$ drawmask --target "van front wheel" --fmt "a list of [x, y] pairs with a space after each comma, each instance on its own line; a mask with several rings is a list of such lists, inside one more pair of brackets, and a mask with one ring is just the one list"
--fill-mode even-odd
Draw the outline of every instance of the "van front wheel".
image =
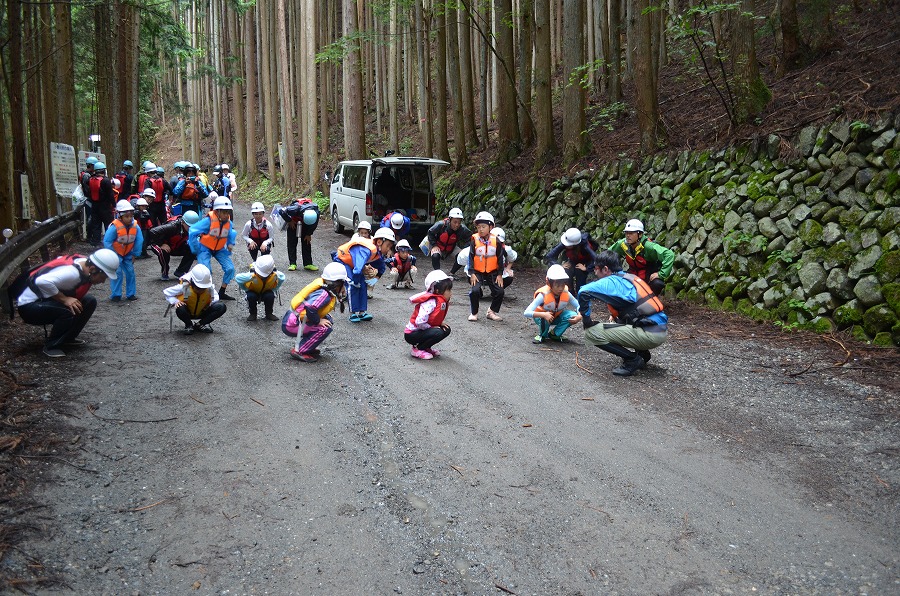
[[344, 230], [343, 226], [340, 223], [338, 217], [338, 211], [336, 205], [332, 212], [333, 225], [333, 229], [335, 233], [342, 233]]

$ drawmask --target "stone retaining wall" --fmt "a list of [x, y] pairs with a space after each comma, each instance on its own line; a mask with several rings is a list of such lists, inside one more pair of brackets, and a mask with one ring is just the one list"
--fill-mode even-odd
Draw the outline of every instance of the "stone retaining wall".
[[506, 230], [509, 241], [530, 265], [535, 265], [568, 227], [581, 227], [606, 246], [621, 238], [624, 221], [635, 216], [643, 221], [650, 237], [677, 252], [677, 261], [666, 292], [783, 325], [825, 330], [851, 328], [855, 337], [882, 345], [900, 345], [900, 134], [899, 115], [868, 123], [844, 122], [804, 129], [790, 143], [775, 135], [748, 144], [712, 152], [687, 152], [651, 157], [642, 162], [622, 161], [556, 181], [547, 187], [538, 181], [511, 187], [488, 185], [473, 190], [443, 189], [440, 207], [461, 206], [468, 216], [487, 209]]

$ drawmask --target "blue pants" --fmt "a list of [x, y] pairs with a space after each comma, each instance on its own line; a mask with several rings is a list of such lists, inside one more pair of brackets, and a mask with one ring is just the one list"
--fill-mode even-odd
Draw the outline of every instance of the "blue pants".
[[569, 310], [564, 310], [557, 315], [551, 323], [541, 318], [533, 318], [534, 322], [538, 325], [541, 337], [546, 338], [553, 328], [554, 336], [561, 337], [570, 326], [570, 319], [579, 313]]
[[351, 313], [367, 311], [367, 302], [368, 298], [367, 291], [368, 287], [364, 275], [361, 273], [354, 275], [351, 268], [345, 265], [350, 282], [347, 289], [349, 301], [349, 307]]
[[136, 279], [132, 254], [130, 253], [124, 257], [119, 257], [120, 263], [117, 269], [117, 278], [114, 280], [110, 280], [111, 293], [111, 297], [122, 296], [123, 279], [124, 277], [125, 293], [126, 297], [130, 297], [136, 295]]
[[234, 279], [236, 271], [231, 258], [231, 253], [226, 249], [221, 249], [212, 254], [209, 250], [203, 249], [197, 256], [197, 261], [202, 264], [211, 269], [211, 258], [214, 256], [221, 266], [223, 271], [223, 277], [222, 286], [228, 285]]

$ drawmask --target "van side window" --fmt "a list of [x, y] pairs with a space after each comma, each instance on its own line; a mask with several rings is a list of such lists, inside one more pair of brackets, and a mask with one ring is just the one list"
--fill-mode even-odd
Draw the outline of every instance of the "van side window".
[[367, 166], [349, 165], [344, 164], [342, 171], [342, 183], [344, 187], [366, 191], [366, 180]]

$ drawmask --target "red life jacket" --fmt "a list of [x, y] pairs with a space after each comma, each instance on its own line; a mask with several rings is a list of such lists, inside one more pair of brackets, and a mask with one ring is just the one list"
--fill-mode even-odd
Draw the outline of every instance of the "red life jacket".
[[[52, 260], [42, 265], [37, 266], [28, 272], [28, 286], [36, 296], [42, 299], [49, 298], [42, 295], [36, 284], [36, 279], [40, 276], [58, 267], [67, 266], [74, 266], [76, 259], [84, 259], [85, 257], [79, 254], [73, 254], [71, 255], [63, 255]], [[80, 278], [80, 283], [74, 290], [62, 292], [67, 296], [74, 297], [79, 300], [86, 295], [91, 286], [90, 277], [87, 273], [79, 268]]]
[[390, 261], [390, 265], [397, 268], [398, 272], [398, 279], [402, 279], [410, 270], [413, 264], [412, 261], [412, 257], [408, 257], [405, 261], [401, 259], [399, 253], [393, 256]]
[[458, 240], [458, 231], [453, 231], [449, 226], [450, 218], [444, 218], [444, 225], [443, 229], [437, 238], [436, 246], [443, 252], [448, 252], [453, 250]]
[[631, 254], [630, 246], [623, 240], [620, 246], [624, 254], [624, 259], [628, 266], [629, 273], [631, 273], [646, 281], [648, 272], [647, 267], [648, 263], [643, 253], [643, 241], [636, 247], [633, 254]]
[[251, 221], [249, 236], [251, 240], [253, 240], [259, 247], [264, 242], [269, 239], [269, 233], [266, 219], [264, 217], [262, 227], [258, 229], [254, 226], [254, 222]]
[[421, 304], [429, 300], [434, 299], [437, 303], [435, 308], [429, 315], [427, 322], [431, 327], [439, 327], [442, 323], [447, 313], [448, 303], [446, 299], [442, 295], [426, 292], [410, 297], [410, 301], [416, 305], [409, 322], [414, 326]]
[[138, 194], [142, 193], [142, 192], [146, 187], [146, 181], [149, 177], [149, 175], [143, 173], [138, 175], [137, 180], [137, 184], [136, 189]]
[[[115, 173], [114, 179], [115, 179], [119, 180], [120, 184], [120, 188], [121, 190], [125, 190], [125, 183], [126, 175], [124, 172], [120, 172], [116, 174]], [[126, 192], [130, 192], [130, 189], [127, 189]]]
[[90, 200], [93, 202], [98, 202], [100, 199], [100, 188], [103, 177], [99, 175], [91, 176], [89, 183], [90, 195]]
[[154, 177], [149, 179], [151, 186], [157, 194], [153, 203], [160, 203], [164, 202], [165, 198], [165, 181], [160, 177]]

